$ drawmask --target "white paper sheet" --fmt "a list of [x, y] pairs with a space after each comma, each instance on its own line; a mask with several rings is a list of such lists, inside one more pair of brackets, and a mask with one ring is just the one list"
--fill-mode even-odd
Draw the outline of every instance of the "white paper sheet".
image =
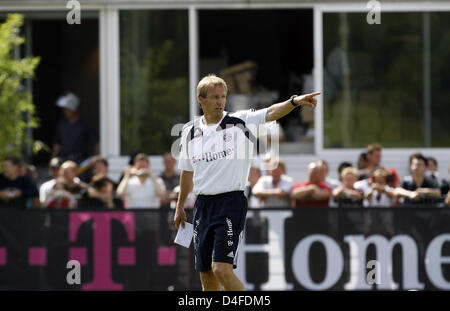
[[191, 223], [185, 222], [185, 226], [184, 229], [180, 223], [180, 225], [174, 242], [184, 247], [189, 248], [191, 241], [193, 237], [193, 226]]

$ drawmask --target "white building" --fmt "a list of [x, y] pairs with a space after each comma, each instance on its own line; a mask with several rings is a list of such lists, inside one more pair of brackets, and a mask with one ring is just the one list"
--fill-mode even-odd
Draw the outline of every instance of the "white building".
[[288, 173], [297, 180], [305, 180], [307, 164], [312, 160], [325, 159], [330, 162], [330, 176], [337, 177], [337, 166], [343, 161], [355, 162], [366, 144], [377, 142], [383, 144], [383, 165], [396, 168], [401, 177], [408, 173], [408, 154], [419, 151], [438, 160], [441, 177], [447, 178], [450, 161], [450, 59], [450, 1], [389, 1], [215, 0], [80, 0], [80, 24], [67, 24], [76, 17], [74, 2], [62, 0], [0, 0], [0, 19], [4, 19], [7, 13], [18, 12], [25, 14], [24, 35], [28, 41], [17, 55], [39, 55], [42, 59], [34, 81], [30, 84], [42, 126], [33, 135], [51, 145], [55, 123], [60, 116], [53, 103], [63, 91], [70, 89], [79, 94], [81, 99], [81, 113], [99, 128], [101, 153], [110, 159], [112, 178], [118, 178], [131, 153], [140, 150], [152, 155], [152, 169], [157, 172], [162, 170], [162, 152], [168, 151], [177, 134], [171, 135], [170, 130], [173, 125], [185, 122], [199, 114], [195, 91], [196, 84], [203, 75], [212, 72], [222, 75], [230, 85], [228, 110], [265, 107], [271, 102], [285, 100], [295, 93], [323, 90], [313, 116], [294, 112], [280, 122], [285, 135], [279, 151], [286, 162]]

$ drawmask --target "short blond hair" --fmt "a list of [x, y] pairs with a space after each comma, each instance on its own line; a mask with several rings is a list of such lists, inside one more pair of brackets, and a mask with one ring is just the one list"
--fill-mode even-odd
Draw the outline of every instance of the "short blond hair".
[[197, 97], [202, 96], [200, 97], [206, 98], [207, 96], [207, 92], [210, 86], [216, 86], [220, 85], [224, 87], [225, 91], [228, 92], [228, 88], [226, 82], [221, 78], [213, 74], [209, 74], [201, 79], [197, 86]]
[[61, 169], [64, 170], [68, 168], [71, 168], [76, 170], [78, 167], [78, 165], [73, 161], [67, 160], [69, 161], [65, 161], [61, 166]]
[[385, 179], [388, 177], [389, 173], [389, 172], [384, 169], [380, 168], [378, 169], [376, 169], [373, 174], [374, 177], [381, 177]]
[[357, 177], [358, 177], [358, 173], [356, 169], [352, 167], [348, 167], [344, 169], [343, 169], [341, 173], [341, 178], [345, 177], [346, 175], [351, 174]]

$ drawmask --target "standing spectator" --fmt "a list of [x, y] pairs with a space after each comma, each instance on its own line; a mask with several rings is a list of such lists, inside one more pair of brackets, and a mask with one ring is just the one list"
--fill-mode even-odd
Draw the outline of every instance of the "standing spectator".
[[395, 195], [394, 188], [391, 188], [387, 183], [389, 172], [384, 169], [377, 169], [373, 174], [372, 181], [370, 184], [370, 189], [364, 194], [365, 198], [364, 202], [364, 206], [377, 207], [388, 207], [392, 206], [393, 200]]
[[165, 186], [166, 192], [166, 196], [161, 199], [161, 207], [165, 206], [169, 207], [171, 201], [177, 201], [177, 196], [174, 191], [175, 187], [179, 185], [180, 180], [180, 176], [175, 170], [176, 160], [171, 153], [165, 153], [163, 157], [164, 164], [165, 168], [163, 172], [159, 176], [163, 181]]
[[271, 170], [268, 171], [268, 175], [261, 177], [252, 189], [252, 194], [258, 198], [263, 202], [263, 206], [270, 207], [289, 207], [289, 196], [293, 183], [293, 179], [285, 174], [286, 170], [284, 160], [272, 156], [270, 163]]
[[420, 154], [416, 154], [411, 160], [410, 170], [412, 174], [411, 176], [406, 176], [401, 184], [401, 186], [395, 190], [395, 194], [405, 198], [405, 203], [411, 204], [412, 203], [419, 203], [424, 204], [437, 201], [441, 197], [441, 192], [437, 183], [433, 180], [425, 176], [425, 173], [428, 162], [426, 158]]
[[427, 165], [427, 169], [425, 173], [425, 176], [435, 181], [438, 185], [440, 187], [442, 186], [443, 180], [440, 178], [438, 170], [438, 164], [437, 160], [433, 157], [428, 157], [427, 159], [428, 163]]
[[360, 169], [360, 180], [366, 178], [373, 173], [376, 169], [380, 168], [381, 159], [382, 155], [382, 146], [378, 144], [369, 144], [366, 148], [367, 167], [362, 169]]
[[323, 165], [321, 165], [316, 162], [313, 162], [308, 165], [308, 181], [294, 184], [291, 191], [292, 207], [315, 206], [328, 206], [329, 199], [332, 191], [330, 187], [328, 187], [324, 181], [324, 171]]
[[78, 167], [76, 163], [72, 161], [65, 161], [61, 167], [61, 175], [64, 179], [65, 189], [74, 195], [76, 199], [80, 199], [84, 193], [84, 192], [88, 190], [88, 185], [77, 178], [77, 171]]
[[123, 203], [121, 199], [115, 196], [114, 186], [114, 182], [110, 179], [104, 174], [100, 173], [101, 174], [94, 175], [92, 179], [92, 186], [95, 190], [95, 197], [89, 192], [85, 192], [80, 200], [78, 204], [79, 208], [97, 209], [123, 209]]
[[39, 198], [39, 194], [36, 186], [28, 176], [20, 176], [20, 170], [21, 164], [19, 159], [15, 157], [6, 157], [3, 162], [3, 172], [0, 176], [0, 206], [21, 207], [23, 208], [28, 207], [37, 207], [34, 200]]
[[126, 170], [123, 178], [118, 187], [117, 192], [120, 197], [125, 201], [125, 208], [160, 208], [160, 199], [164, 197], [166, 190], [163, 180], [154, 176], [149, 169], [149, 161], [146, 154], [140, 153], [134, 157], [134, 165]]
[[331, 207], [332, 205], [341, 207], [344, 206], [359, 206], [362, 202], [363, 197], [362, 193], [354, 188], [354, 184], [358, 181], [358, 173], [356, 169], [352, 167], [348, 167], [343, 169], [341, 173], [341, 177], [342, 185], [335, 188], [332, 193], [332, 200], [330, 203]]
[[359, 156], [357, 162], [357, 169], [360, 171], [362, 171], [368, 168], [369, 164], [367, 157], [367, 153], [366, 152], [362, 152]]
[[71, 160], [79, 164], [88, 157], [94, 154], [98, 154], [98, 137], [96, 134], [94, 129], [88, 121], [79, 116], [79, 98], [70, 92], [58, 99], [56, 105], [59, 107], [64, 108], [65, 119], [61, 120], [58, 125], [52, 154], [53, 157], [59, 156], [64, 160]]
[[323, 160], [319, 160], [318, 163], [318, 164], [323, 166], [323, 168], [324, 180], [327, 186], [333, 190], [337, 187], [341, 185], [340, 181], [339, 181], [328, 176], [329, 172], [329, 166], [327, 161]]

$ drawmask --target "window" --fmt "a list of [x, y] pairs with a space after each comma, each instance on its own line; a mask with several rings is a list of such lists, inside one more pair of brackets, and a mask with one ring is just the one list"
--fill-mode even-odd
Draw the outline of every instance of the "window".
[[381, 14], [381, 24], [369, 25], [366, 21], [366, 13], [323, 13], [324, 99], [324, 148], [354, 148], [363, 147], [372, 142], [379, 142], [385, 147], [407, 148], [422, 147], [448, 147], [450, 143], [450, 124], [448, 120], [449, 110], [450, 61], [448, 54], [450, 43], [450, 12], [392, 13], [387, 12]]
[[153, 11], [120, 11], [120, 84], [121, 101], [120, 106], [121, 112], [121, 154], [126, 155], [139, 152], [156, 155], [169, 151], [172, 143], [176, 138], [171, 136], [171, 129], [175, 124], [187, 122], [189, 118], [189, 102], [188, 23], [188, 15], [186, 10], [157, 10]]
[[[254, 108], [259, 109], [269, 106], [274, 103], [287, 100], [291, 95], [312, 91], [313, 43], [313, 33], [312, 10], [199, 10], [199, 42], [200, 66], [199, 70], [200, 78], [210, 73], [214, 73], [224, 78], [229, 87], [226, 110], [233, 112], [239, 110]], [[304, 109], [298, 109], [278, 121], [281, 126], [280, 153], [313, 153], [314, 121], [312, 110]]]

